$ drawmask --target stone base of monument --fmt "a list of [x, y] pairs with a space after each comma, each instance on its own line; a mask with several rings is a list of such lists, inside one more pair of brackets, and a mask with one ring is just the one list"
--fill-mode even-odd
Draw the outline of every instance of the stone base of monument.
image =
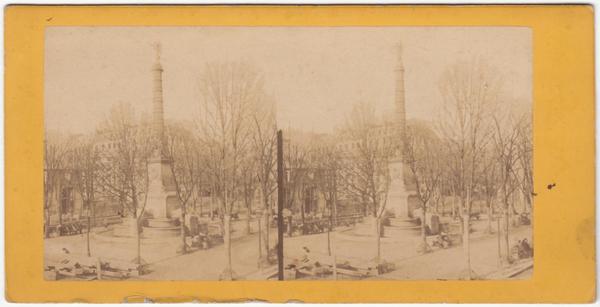
[[[382, 227], [383, 229], [382, 237], [394, 241], [402, 241], [418, 237], [421, 231], [421, 227], [416, 220], [408, 218], [390, 218], [389, 224]], [[369, 217], [365, 217], [362, 223], [357, 224], [350, 232], [352, 235], [362, 237], [373, 237], [376, 235], [375, 218], [371, 216]]]
[[354, 235], [363, 236], [375, 236], [375, 218], [372, 216], [368, 216], [363, 219], [363, 222], [357, 224], [353, 230], [352, 232]]
[[147, 220], [147, 226], [144, 226], [142, 233], [144, 238], [152, 239], [155, 238], [170, 238], [177, 237], [181, 235], [181, 227], [176, 224], [176, 220], [168, 218], [155, 218]]
[[389, 226], [384, 226], [384, 230], [383, 235], [385, 237], [396, 237], [403, 236], [408, 234], [411, 235], [420, 233], [421, 227], [415, 219], [407, 218], [399, 217], [401, 218], [389, 218]]
[[394, 227], [406, 229], [411, 229], [415, 227], [420, 228], [420, 224], [419, 226], [418, 223], [415, 219], [407, 218], [389, 218], [389, 227]]
[[137, 219], [135, 218], [123, 218], [122, 223], [113, 225], [112, 228], [112, 236], [117, 237], [123, 237], [127, 238], [136, 237], [136, 231]]

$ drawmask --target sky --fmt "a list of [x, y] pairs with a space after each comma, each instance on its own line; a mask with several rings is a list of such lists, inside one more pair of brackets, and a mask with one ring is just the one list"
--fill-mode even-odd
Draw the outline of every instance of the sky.
[[343, 124], [354, 103], [361, 101], [373, 103], [381, 113], [392, 111], [394, 104], [397, 45], [401, 44], [405, 71], [406, 117], [433, 121], [444, 101], [438, 88], [443, 71], [455, 63], [475, 58], [481, 59], [494, 68], [502, 80], [505, 102], [518, 109], [529, 109], [532, 102], [532, 36], [530, 28], [520, 27], [48, 27], [45, 36], [45, 129], [67, 133], [89, 133], [95, 130], [114, 104], [124, 102], [132, 104], [139, 114], [150, 114], [152, 103], [152, 68], [155, 58], [154, 43], [159, 42], [162, 48], [164, 111], [167, 120], [193, 120], [197, 116], [200, 100], [199, 79], [207, 63], [245, 62], [264, 75], [266, 91], [276, 100], [278, 124], [282, 127], [291, 127], [307, 131], [326, 133]]

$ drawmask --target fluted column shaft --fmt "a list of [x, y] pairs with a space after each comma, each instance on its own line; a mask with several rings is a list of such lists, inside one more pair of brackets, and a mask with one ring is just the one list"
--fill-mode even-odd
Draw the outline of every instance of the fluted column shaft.
[[162, 74], [163, 70], [161, 65], [157, 62], [153, 68], [153, 121], [152, 126], [154, 142], [155, 142], [154, 147], [157, 152], [162, 159], [164, 152], [164, 122], [163, 99], [162, 78]]

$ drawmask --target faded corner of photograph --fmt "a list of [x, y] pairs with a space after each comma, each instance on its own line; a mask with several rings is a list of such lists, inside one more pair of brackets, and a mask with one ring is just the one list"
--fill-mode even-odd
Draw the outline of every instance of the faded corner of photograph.
[[49, 27], [45, 34], [45, 60], [44, 221], [44, 279], [49, 280], [308, 280], [474, 280], [531, 278], [533, 270], [532, 85], [532, 46], [530, 29], [519, 27]]

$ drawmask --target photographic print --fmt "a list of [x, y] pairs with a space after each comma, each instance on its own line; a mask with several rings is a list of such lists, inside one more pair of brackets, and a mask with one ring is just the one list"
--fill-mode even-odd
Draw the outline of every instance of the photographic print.
[[532, 278], [534, 241], [532, 234], [534, 209], [532, 119], [532, 29], [525, 27], [321, 27], [252, 27], [236, 26], [154, 27], [63, 26], [46, 28], [44, 47], [44, 185], [43, 218], [44, 280], [355, 280], [496, 280]]

